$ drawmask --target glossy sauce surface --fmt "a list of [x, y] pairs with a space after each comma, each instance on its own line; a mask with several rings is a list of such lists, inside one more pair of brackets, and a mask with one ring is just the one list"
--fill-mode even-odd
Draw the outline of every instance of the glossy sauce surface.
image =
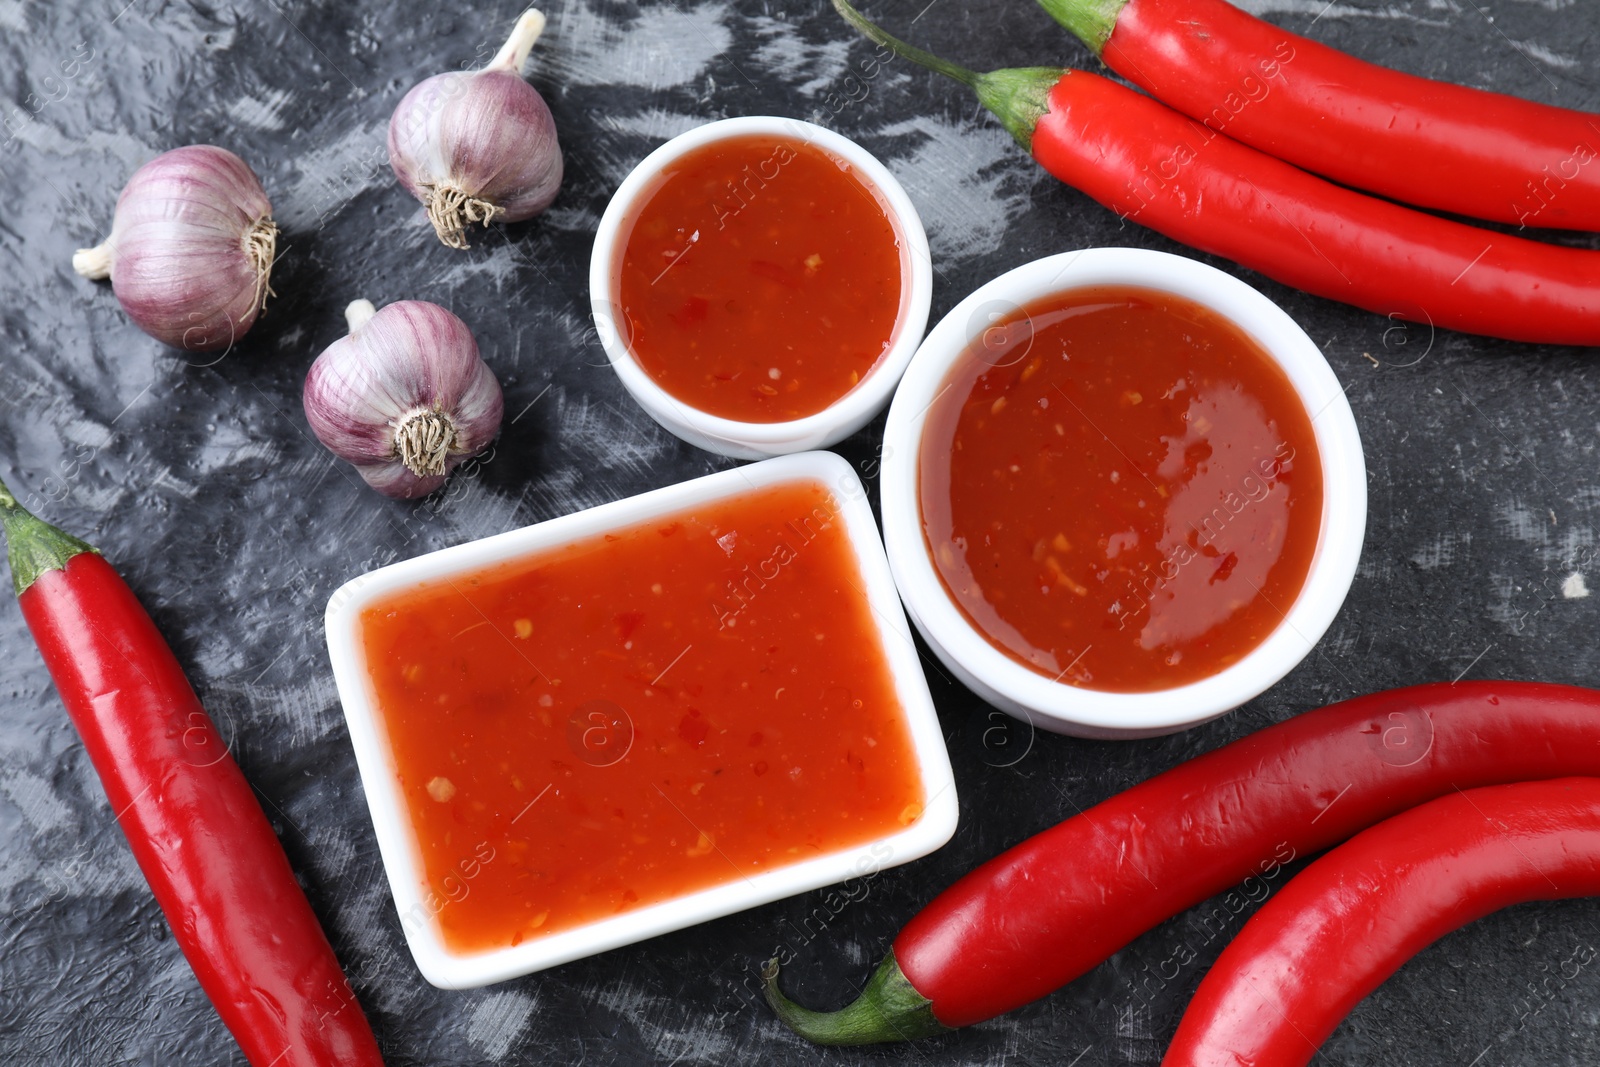
[[802, 482], [769, 488], [389, 596], [364, 610], [360, 624], [369, 675], [426, 871], [425, 908], [452, 950], [467, 952], [503, 947], [870, 841], [906, 827], [920, 816], [925, 799], [908, 730], [835, 499], [820, 483]]
[[1209, 309], [1163, 292], [1110, 286], [1060, 294], [994, 321], [959, 363], [927, 416], [919, 468], [924, 531], [939, 575], [965, 615], [996, 647], [1042, 674], [1090, 689], [1149, 692], [1200, 680], [1238, 661], [1276, 629], [1303, 586], [1317, 544], [1322, 508], [1321, 467], [1310, 418], [1287, 376], [1251, 338]]
[[698, 410], [735, 420], [761, 423], [787, 421], [817, 413], [852, 390], [877, 363], [892, 341], [902, 302], [901, 240], [878, 194], [847, 162], [793, 137], [745, 136], [709, 143], [672, 162], [621, 229], [620, 330], [645, 372], [668, 393]]

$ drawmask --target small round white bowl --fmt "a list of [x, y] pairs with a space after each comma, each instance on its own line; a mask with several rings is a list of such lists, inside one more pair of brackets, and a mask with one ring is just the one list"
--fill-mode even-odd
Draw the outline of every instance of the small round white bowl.
[[[901, 185], [873, 155], [843, 136], [809, 122], [784, 117], [742, 117], [711, 122], [673, 138], [653, 151], [627, 176], [610, 201], [598, 227], [591, 258], [590, 283], [592, 312], [597, 332], [612, 365], [626, 389], [654, 420], [685, 441], [707, 450], [742, 459], [756, 459], [827, 447], [853, 434], [879, 413], [887, 402], [923, 336], [931, 304], [932, 272], [926, 236], [920, 218]], [[717, 141], [754, 135], [783, 136], [811, 144], [848, 162], [862, 179], [875, 188], [900, 239], [902, 282], [900, 310], [888, 350], [856, 387], [822, 411], [800, 419], [773, 423], [744, 422], [708, 414], [671, 395], [654, 381], [638, 363], [628, 343], [616, 291], [621, 231], [643, 193], [647, 192], [668, 165], [689, 152]]]
[[[1129, 739], [1173, 733], [1224, 714], [1267, 690], [1306, 656], [1334, 619], [1353, 580], [1364, 537], [1366, 513], [1366, 473], [1359, 435], [1345, 393], [1316, 345], [1282, 309], [1243, 281], [1194, 260], [1155, 251], [1120, 248], [1092, 248], [1035, 260], [994, 279], [963, 300], [930, 332], [905, 373], [889, 413], [884, 438], [880, 488], [885, 545], [893, 573], [911, 619], [939, 659], [974, 692], [1001, 709], [1045, 730], [1091, 738]], [[1054, 681], [1003, 654], [963, 616], [939, 577], [923, 534], [918, 485], [919, 456], [926, 418], [955, 364], [998, 319], [1032, 302], [1057, 293], [1098, 285], [1126, 285], [1172, 293], [1213, 309], [1251, 336], [1284, 369], [1310, 416], [1324, 476], [1323, 505], [1317, 546], [1302, 590], [1278, 627], [1239, 662], [1203, 680], [1170, 689], [1132, 693], [1092, 690]]]

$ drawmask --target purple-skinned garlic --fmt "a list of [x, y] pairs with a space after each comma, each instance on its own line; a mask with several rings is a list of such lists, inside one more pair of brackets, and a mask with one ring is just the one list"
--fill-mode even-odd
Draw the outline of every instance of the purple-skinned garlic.
[[437, 490], [457, 465], [486, 448], [497, 434], [503, 415], [502, 390], [464, 321], [442, 306], [422, 301], [399, 301], [377, 310], [368, 300], [356, 300], [345, 310], [350, 333], [326, 348], [314, 362], [306, 378], [303, 400], [306, 417], [317, 438], [335, 455], [355, 465], [363, 480], [380, 492], [394, 498], [417, 498]]
[[165, 152], [136, 170], [118, 197], [110, 237], [97, 247], [79, 250], [72, 259], [76, 273], [94, 280], [109, 278], [122, 310], [146, 333], [170, 346], [193, 351], [225, 351], [252, 326], [272, 292], [269, 283], [278, 230], [271, 217], [271, 205], [254, 171], [236, 154], [217, 146], [193, 145]]
[[428, 78], [409, 91], [392, 114], [388, 132], [389, 162], [401, 184], [424, 204], [439, 239], [449, 247], [466, 249], [465, 231], [468, 224], [525, 220], [543, 211], [555, 199], [564, 171], [553, 118], [542, 96], [520, 75], [521, 68], [545, 24], [545, 16], [531, 8], [522, 15], [504, 46], [483, 69], [471, 72], [451, 72]]

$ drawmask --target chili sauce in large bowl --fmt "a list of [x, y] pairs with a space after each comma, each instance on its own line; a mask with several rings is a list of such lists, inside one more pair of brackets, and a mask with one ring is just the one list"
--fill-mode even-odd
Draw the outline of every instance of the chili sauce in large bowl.
[[619, 229], [618, 324], [638, 365], [665, 392], [692, 409], [747, 424], [787, 422], [818, 414], [846, 395], [871, 373], [892, 344], [908, 298], [904, 243], [881, 192], [843, 158], [796, 137], [748, 135], [713, 140], [673, 160], [636, 201], [631, 215]]
[[1203, 306], [1170, 293], [1107, 285], [1059, 293], [997, 318], [956, 364], [928, 413], [921, 445], [918, 487], [924, 534], [940, 581], [970, 624], [1009, 657], [1054, 680], [1096, 690], [1139, 693], [1177, 687], [1219, 673], [1256, 648], [1282, 622], [1305, 582], [1316, 550], [1323, 506], [1322, 470], [1310, 415], [1283, 369], [1235, 324]]
[[422, 906], [452, 952], [475, 953], [505, 948], [882, 839], [924, 818], [925, 789], [912, 736], [838, 501], [821, 481], [784, 482], [522, 556], [384, 593], [361, 609], [358, 631], [383, 739], [400, 786], [426, 886]]

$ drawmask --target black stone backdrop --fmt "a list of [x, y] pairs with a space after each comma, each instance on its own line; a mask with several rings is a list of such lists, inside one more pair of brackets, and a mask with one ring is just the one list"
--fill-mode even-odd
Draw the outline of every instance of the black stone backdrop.
[[[874, 150], [902, 180], [926, 221], [936, 263], [935, 319], [986, 278], [1042, 254], [1107, 243], [1183, 251], [1043, 176], [962, 88], [893, 62], [863, 77], [871, 52], [823, 4], [760, 0], [556, 0], [530, 70], [559, 122], [569, 176], [546, 216], [475, 237], [468, 253], [441, 247], [384, 165], [383, 128], [401, 94], [424, 75], [482, 62], [519, 12], [512, 0], [465, 4], [0, 0], [0, 455], [7, 478], [49, 518], [98, 542], [141, 594], [235, 747], [351, 974], [391, 1063], [1154, 1064], [1218, 947], [1196, 914], [1171, 920], [1068, 989], [1005, 1017], [941, 1040], [879, 1050], [817, 1050], [786, 1034], [753, 997], [752, 968], [781, 944], [796, 954], [787, 982], [808, 1003], [842, 1003], [915, 908], [979, 860], [1179, 760], [1316, 705], [1386, 686], [1463, 677], [1595, 681], [1600, 598], [1572, 596], [1593, 579], [1600, 514], [1600, 381], [1590, 353], [1434, 333], [1312, 298], [1220, 262], [1280, 302], [1312, 335], [1347, 388], [1367, 451], [1372, 502], [1364, 560], [1344, 610], [1313, 655], [1264, 696], [1214, 724], [1166, 739], [1116, 745], [1025, 734], [935, 671], [929, 671], [960, 787], [962, 826], [942, 852], [883, 874], [817, 933], [821, 893], [795, 898], [489, 989], [443, 993], [424, 984], [406, 953], [380, 865], [325, 656], [320, 620], [328, 593], [364, 567], [515, 527], [728, 466], [658, 430], [621, 390], [589, 328], [586, 275], [594, 227], [612, 189], [663, 138], [712, 118], [765, 112], [815, 118]], [[198, 989], [140, 878], [15, 608], [0, 613], [0, 1063], [240, 1064], [239, 1052]], [[1574, 902], [1518, 907], [1444, 939], [1358, 1008], [1320, 1060], [1360, 1065], [1577, 1065], [1600, 1061], [1600, 970], [1590, 962], [1600, 941], [1600, 904]], [[343, 332], [342, 307], [354, 297], [437, 300], [468, 321], [507, 390], [507, 425], [493, 452], [433, 500], [407, 505], [378, 498], [307, 436], [298, 387], [314, 354]], [[260, 172], [284, 230], [274, 303], [246, 341], [220, 361], [184, 358], [132, 329], [107, 290], [73, 276], [70, 253], [103, 237], [126, 176], [159, 151], [201, 141], [234, 148]], [[1599, 110], [1600, 8], [1587, 0], [1247, 0], [1246, 7], [1287, 27], [1392, 67], [1568, 106]], [[868, 12], [930, 47], [978, 67], [1094, 61], [1026, 0], [888, 0]], [[873, 485], [881, 419], [838, 448]]]

